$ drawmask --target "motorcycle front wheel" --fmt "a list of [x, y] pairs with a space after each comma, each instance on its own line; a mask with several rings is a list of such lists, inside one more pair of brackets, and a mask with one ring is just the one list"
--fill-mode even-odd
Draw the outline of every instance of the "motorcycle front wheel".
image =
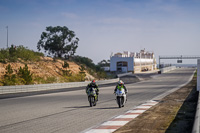
[[93, 105], [93, 99], [94, 98], [90, 97], [89, 98], [90, 107], [94, 106]]
[[117, 97], [117, 102], [120, 109], [122, 106], [121, 97]]

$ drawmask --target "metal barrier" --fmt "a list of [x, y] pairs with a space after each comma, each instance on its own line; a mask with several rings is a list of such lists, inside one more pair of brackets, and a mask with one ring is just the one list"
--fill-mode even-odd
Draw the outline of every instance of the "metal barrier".
[[199, 91], [198, 103], [197, 104], [196, 113], [194, 121], [192, 133], [199, 133], [200, 125], [200, 93]]
[[123, 76], [130, 75], [134, 74], [131, 72], [127, 72], [129, 73], [118, 74], [117, 77], [119, 78]]
[[[41, 91], [48, 90], [58, 89], [69, 88], [78, 87], [87, 86], [88, 83], [90, 83], [90, 81], [85, 81], [87, 82], [77, 82], [63, 83], [47, 84], [30, 85], [25, 85], [9, 86], [0, 86], [0, 94], [16, 93], [25, 92]], [[103, 84], [115, 83], [119, 81], [119, 78], [115, 78], [117, 79], [103, 80], [96, 81], [98, 82], [96, 83], [100, 85]]]
[[176, 69], [176, 66], [170, 66], [172, 67], [168, 67], [160, 69], [161, 73], [165, 73], [170, 71]]
[[197, 91], [199, 91], [198, 103], [197, 104], [196, 112], [193, 128], [192, 133], [199, 133], [200, 125], [200, 59], [198, 59], [197, 62]]

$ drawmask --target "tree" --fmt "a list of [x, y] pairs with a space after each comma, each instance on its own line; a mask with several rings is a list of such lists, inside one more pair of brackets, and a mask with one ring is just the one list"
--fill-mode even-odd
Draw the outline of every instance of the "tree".
[[17, 81], [16, 75], [14, 73], [13, 75], [13, 70], [10, 64], [6, 67], [6, 72], [4, 76], [3, 84], [4, 86], [9, 85], [15, 85]]
[[65, 70], [63, 69], [62, 69], [64, 77], [65, 76], [71, 76], [72, 75], [71, 70], [67, 70], [69, 68], [69, 64], [65, 61], [64, 60], [64, 65], [61, 66], [64, 68], [65, 68]]
[[45, 28], [47, 32], [43, 32], [41, 35], [41, 39], [39, 41], [37, 45], [37, 49], [40, 51], [42, 47], [50, 56], [51, 54], [54, 55], [56, 57], [69, 57], [72, 55], [74, 55], [78, 46], [78, 42], [79, 40], [75, 35], [74, 31], [69, 30], [66, 26], [61, 27], [59, 26], [54, 27], [50, 26]]
[[86, 77], [85, 69], [83, 65], [82, 64], [79, 68], [80, 71], [79, 72], [80, 81], [85, 81], [85, 75]]
[[24, 83], [26, 85], [33, 83], [32, 82], [32, 74], [31, 74], [29, 69], [28, 71], [28, 67], [26, 63], [25, 65], [22, 69], [20, 66], [18, 73], [18, 75], [21, 79], [23, 84]]
[[16, 46], [12, 45], [11, 46], [9, 49], [9, 60], [12, 62], [16, 62], [17, 60], [17, 55], [16, 57], [17, 53]]
[[107, 60], [103, 60], [101, 61], [97, 64], [101, 67], [110, 66], [110, 60], [105, 61]]

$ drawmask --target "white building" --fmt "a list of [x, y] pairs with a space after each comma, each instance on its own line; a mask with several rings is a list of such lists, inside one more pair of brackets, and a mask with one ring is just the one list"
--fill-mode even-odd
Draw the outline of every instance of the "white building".
[[144, 50], [142, 50], [138, 53], [134, 52], [130, 52], [126, 51], [123, 53], [117, 53], [113, 55], [111, 55], [110, 60], [110, 71], [113, 72], [135, 72], [148, 71], [155, 70], [156, 68], [156, 60], [153, 52], [147, 52]]

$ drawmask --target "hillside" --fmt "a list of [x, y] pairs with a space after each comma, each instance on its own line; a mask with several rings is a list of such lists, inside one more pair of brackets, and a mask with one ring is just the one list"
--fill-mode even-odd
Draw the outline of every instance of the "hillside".
[[[74, 62], [70, 61], [67, 61], [68, 65], [69, 63], [69, 68], [63, 68], [64, 61], [59, 59], [53, 60], [53, 58], [47, 57], [40, 57], [40, 60], [38, 61], [23, 61], [23, 60], [15, 62], [4, 63], [0, 63], [0, 78], [3, 79], [3, 75], [5, 75], [6, 71], [6, 67], [10, 64], [13, 70], [13, 73], [16, 74], [20, 67], [24, 67], [26, 63], [27, 64], [28, 68], [33, 75], [33, 78], [34, 84], [44, 83], [57, 82], [65, 82], [67, 81], [63, 75], [63, 74], [62, 70], [66, 70], [66, 69], [71, 71], [72, 75], [78, 74], [80, 71], [80, 66]], [[85, 80], [89, 80], [96, 79], [86, 71], [85, 70], [86, 75]]]
[[12, 85], [35, 84], [55, 83], [70, 82], [75, 82], [86, 81], [96, 79], [105, 79], [110, 77], [106, 73], [99, 65], [95, 65], [91, 59], [87, 57], [83, 57], [78, 55], [69, 56], [67, 60], [61, 57], [59, 58], [55, 56], [55, 58], [45, 57], [43, 53], [34, 51], [27, 48], [22, 45], [18, 46], [11, 45], [11, 47], [4, 49], [0, 49], [0, 85]]

